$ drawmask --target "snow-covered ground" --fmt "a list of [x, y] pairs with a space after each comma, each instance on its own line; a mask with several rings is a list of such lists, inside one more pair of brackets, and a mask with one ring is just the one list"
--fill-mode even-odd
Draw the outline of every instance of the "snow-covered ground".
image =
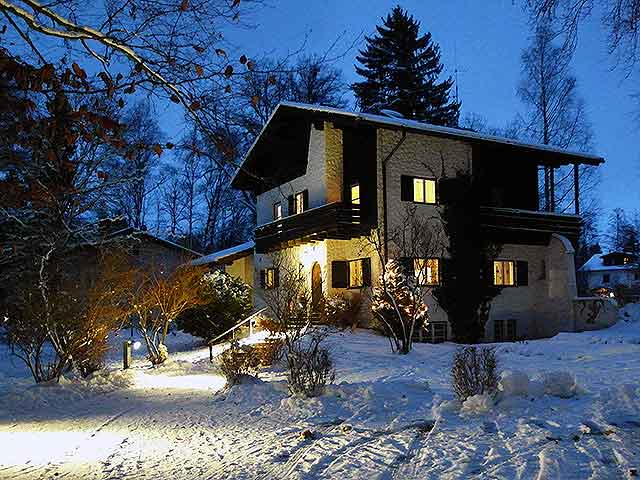
[[208, 349], [200, 347], [194, 338], [180, 334], [170, 337], [171, 361], [158, 369], [149, 368], [139, 351], [133, 370], [119, 370], [120, 350], [114, 349], [107, 369], [88, 380], [68, 379], [54, 385], [34, 385], [21, 365], [0, 345], [0, 478], [211, 479], [360, 478], [372, 479], [463, 478], [545, 479], [628, 478], [640, 467], [640, 306], [630, 305], [621, 314], [621, 321], [610, 329], [578, 334], [561, 334], [549, 340], [498, 344], [497, 349], [501, 370], [507, 370], [496, 405], [480, 397], [461, 405], [454, 402], [449, 373], [454, 344], [417, 344], [411, 354], [401, 357], [390, 353], [387, 340], [365, 331], [337, 335], [330, 340], [337, 367], [336, 383], [319, 399], [289, 398], [282, 369], [264, 371], [259, 382], [224, 390], [224, 381], [208, 360]]

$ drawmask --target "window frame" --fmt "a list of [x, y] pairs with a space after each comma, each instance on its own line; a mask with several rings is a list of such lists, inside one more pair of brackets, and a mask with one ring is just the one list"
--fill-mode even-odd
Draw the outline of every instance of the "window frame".
[[[437, 189], [438, 183], [436, 177], [429, 177], [411, 176], [412, 196], [411, 202], [418, 205], [438, 205], [438, 194]], [[427, 192], [426, 187], [426, 182], [432, 181], [434, 185], [434, 201], [430, 202], [426, 201]], [[417, 179], [423, 182], [422, 194], [424, 201], [416, 201], [416, 192], [415, 185]]]
[[[431, 287], [432, 286], [438, 286], [441, 284], [441, 280], [440, 269], [441, 269], [439, 257], [429, 257], [425, 258], [421, 257], [415, 257], [412, 259], [413, 275], [416, 280], [417, 280], [419, 285]], [[429, 261], [436, 261], [436, 272], [435, 276], [436, 280], [435, 282], [421, 281], [423, 275], [418, 274], [417, 262], [421, 261], [425, 262], [424, 263], [423, 268], [426, 270]], [[425, 278], [426, 281], [426, 275]]]
[[607, 284], [611, 282], [610, 279], [610, 274], [608, 273], [604, 274], [603, 273], [602, 282]]
[[[302, 213], [305, 211], [304, 192], [305, 191], [301, 191], [294, 194], [294, 215], [297, 215]], [[300, 210], [298, 212], [298, 206], [300, 206]]]
[[266, 290], [273, 289], [277, 287], [276, 282], [276, 267], [269, 267], [264, 269], [265, 274], [264, 279], [264, 289]]
[[[504, 287], [517, 287], [517, 264], [516, 260], [508, 259], [494, 259], [492, 263], [492, 282], [493, 286]], [[496, 274], [496, 263], [512, 263], [512, 273], [511, 277], [512, 283], [508, 284], [502, 283], [497, 283]]]
[[[282, 202], [280, 201], [273, 203], [273, 220], [275, 221], [280, 220], [284, 217], [283, 216]], [[279, 209], [279, 215], [276, 214], [277, 209]]]
[[[435, 321], [433, 322], [429, 322], [425, 328], [425, 332], [423, 338], [426, 343], [435, 344], [443, 343], [448, 341], [448, 322], [444, 321]], [[444, 328], [444, 332], [438, 332], [444, 335], [436, 335], [435, 327], [437, 326], [440, 329]]]
[[[357, 258], [359, 259], [347, 260], [347, 289], [359, 289], [364, 288], [365, 279], [364, 278], [364, 258]], [[352, 285], [351, 281], [352, 277], [352, 264], [355, 264], [357, 262], [360, 266], [360, 285]]]
[[[361, 204], [361, 193], [359, 181], [351, 184], [349, 188], [350, 198], [350, 204], [352, 205], [356, 205], [360, 206]], [[357, 187], [358, 191], [358, 195], [356, 199], [353, 198], [353, 192], [355, 187]], [[353, 200], [358, 200], [356, 201]]]
[[[517, 341], [517, 323], [516, 319], [510, 318], [512, 319], [498, 319], [494, 320], [494, 342], [513, 342]], [[512, 336], [509, 336], [510, 329], [512, 332]], [[499, 329], [502, 335], [498, 335], [498, 331]]]

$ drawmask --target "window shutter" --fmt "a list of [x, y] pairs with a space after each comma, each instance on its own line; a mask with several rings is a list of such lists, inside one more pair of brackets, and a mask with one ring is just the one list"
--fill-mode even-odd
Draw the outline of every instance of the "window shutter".
[[305, 211], [309, 209], [309, 194], [308, 190], [304, 190], [303, 193], [303, 211]]
[[413, 191], [413, 177], [405, 175], [401, 175], [401, 201], [413, 201], [414, 194]]
[[401, 257], [399, 260], [400, 265], [404, 274], [408, 276], [413, 276], [415, 272], [414, 273], [413, 264], [413, 258], [411, 257]]
[[294, 197], [293, 195], [289, 195], [288, 198], [288, 210], [287, 212], [289, 216], [294, 214], [295, 212], [295, 204]]
[[528, 286], [528, 262], [524, 261], [517, 261], [516, 268], [517, 281], [516, 284], [518, 286]]
[[279, 268], [274, 268], [274, 288], [275, 288], [279, 287]]
[[452, 266], [452, 262], [450, 258], [440, 258], [439, 264], [440, 284], [445, 285], [449, 284], [455, 280]]
[[345, 261], [332, 261], [332, 288], [348, 288], [348, 263]]
[[261, 289], [265, 289], [266, 283], [266, 271], [264, 270], [260, 270], [260, 287]]
[[363, 258], [362, 261], [363, 284], [363, 286], [371, 286], [372, 282], [371, 275], [371, 259], [369, 258]]

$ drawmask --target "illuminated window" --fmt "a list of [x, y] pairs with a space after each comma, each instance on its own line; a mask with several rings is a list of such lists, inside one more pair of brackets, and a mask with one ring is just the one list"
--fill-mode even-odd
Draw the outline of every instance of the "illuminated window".
[[417, 178], [413, 178], [413, 201], [417, 203], [434, 204], [436, 203], [436, 184], [435, 180], [429, 179]]
[[304, 192], [299, 192], [301, 193], [296, 193], [294, 199], [294, 210], [295, 214], [299, 214], [303, 212], [305, 207], [304, 202]]
[[357, 260], [349, 261], [349, 280], [348, 284], [349, 288], [358, 288], [364, 285], [363, 278], [363, 262], [362, 258]]
[[501, 286], [511, 286], [515, 285], [515, 268], [514, 261], [502, 260], [493, 262], [494, 268], [494, 285]]
[[263, 271], [263, 288], [268, 289], [272, 289], [278, 287], [278, 276], [276, 268], [268, 268]]
[[356, 184], [352, 185], [350, 190], [351, 194], [351, 203], [355, 205], [359, 205], [360, 203], [360, 189], [359, 184]]
[[273, 216], [274, 220], [277, 220], [282, 219], [282, 206], [280, 202], [278, 202], [273, 205]]
[[414, 273], [415, 277], [421, 285], [439, 285], [439, 260], [436, 258], [430, 258], [426, 259], [420, 258], [416, 258], [414, 261]]

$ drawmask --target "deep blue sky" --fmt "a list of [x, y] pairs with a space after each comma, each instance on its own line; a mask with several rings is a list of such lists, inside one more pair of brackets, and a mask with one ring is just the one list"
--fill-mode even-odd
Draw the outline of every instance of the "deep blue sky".
[[[422, 28], [431, 32], [441, 47], [442, 60], [451, 75], [457, 63], [460, 97], [463, 103], [463, 113], [474, 112], [486, 117], [490, 124], [501, 126], [510, 121], [521, 107], [516, 91], [520, 75], [520, 53], [528, 43], [529, 29], [519, 0], [492, 0], [484, 2], [473, 0], [424, 1], [415, 0], [398, 2], [422, 22]], [[622, 207], [629, 211], [640, 208], [640, 192], [637, 187], [640, 180], [640, 121], [634, 121], [635, 105], [629, 96], [634, 90], [638, 77], [625, 80], [622, 70], [612, 70], [613, 63], [606, 49], [606, 36], [597, 16], [582, 27], [579, 45], [573, 63], [573, 70], [578, 79], [580, 93], [584, 97], [595, 134], [594, 152], [605, 157], [600, 192], [605, 215], [613, 208]], [[270, 4], [257, 10], [247, 19], [256, 25], [255, 29], [227, 32], [227, 39], [248, 56], [281, 55], [297, 50], [306, 41], [305, 51], [309, 53], [322, 52], [342, 34], [346, 35], [338, 47], [344, 47], [362, 33], [370, 34], [382, 16], [388, 13], [398, 1], [356, 0], [272, 0]], [[337, 62], [349, 84], [357, 78], [353, 65], [357, 52], [355, 48]]]

